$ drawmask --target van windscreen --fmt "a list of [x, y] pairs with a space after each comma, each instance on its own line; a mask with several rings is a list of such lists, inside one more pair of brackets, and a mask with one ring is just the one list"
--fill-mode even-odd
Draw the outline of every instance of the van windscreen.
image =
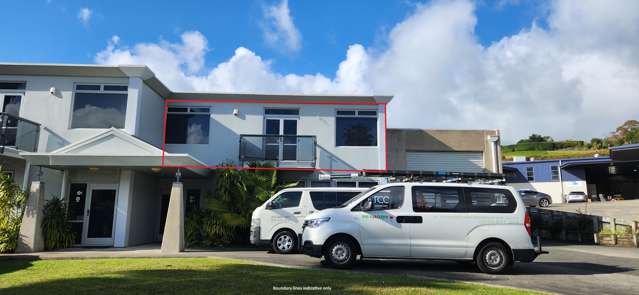
[[349, 200], [353, 197], [359, 194], [359, 192], [353, 191], [314, 191], [310, 193], [311, 200], [314, 208], [318, 210], [322, 210], [328, 208], [333, 208]]

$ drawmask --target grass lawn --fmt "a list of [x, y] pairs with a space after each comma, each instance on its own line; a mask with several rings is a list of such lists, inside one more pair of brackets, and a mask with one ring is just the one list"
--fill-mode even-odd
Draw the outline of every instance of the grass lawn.
[[512, 160], [513, 156], [520, 156], [533, 157], [537, 160], [550, 159], [573, 158], [590, 157], [597, 153], [601, 156], [607, 156], [610, 152], [606, 149], [602, 149], [600, 150], [563, 150], [541, 151], [532, 150], [530, 151], [503, 151], [503, 157], [507, 160]]
[[[246, 261], [209, 258], [152, 258], [150, 259], [95, 259], [73, 260], [0, 260], [0, 294], [129, 294], [145, 293], [150, 294], [262, 294], [266, 293], [285, 294], [330, 294], [457, 294], [462, 293], [485, 294], [526, 294], [526, 291], [458, 282], [430, 280], [414, 277], [395, 275], [375, 275], [343, 271], [282, 268], [252, 264]], [[331, 291], [277, 291], [273, 287], [330, 287]]]

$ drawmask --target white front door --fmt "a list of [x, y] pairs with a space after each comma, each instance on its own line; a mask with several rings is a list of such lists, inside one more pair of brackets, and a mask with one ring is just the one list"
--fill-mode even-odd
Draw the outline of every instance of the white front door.
[[91, 246], [113, 246], [113, 241], [115, 218], [115, 212], [117, 197], [117, 185], [113, 184], [90, 184], [85, 204], [85, 210], [82, 245]]

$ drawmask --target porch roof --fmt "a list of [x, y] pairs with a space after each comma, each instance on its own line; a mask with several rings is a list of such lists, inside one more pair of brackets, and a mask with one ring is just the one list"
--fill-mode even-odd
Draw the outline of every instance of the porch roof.
[[[39, 152], [20, 152], [20, 154], [33, 165], [55, 167], [76, 167], [80, 166], [99, 167], [162, 167], [162, 150], [124, 131], [112, 128], [106, 131], [50, 152], [43, 153]], [[174, 166], [206, 166], [206, 164], [188, 154], [179, 154], [164, 152], [164, 164]], [[198, 174], [204, 175], [208, 173], [208, 169], [189, 169]]]

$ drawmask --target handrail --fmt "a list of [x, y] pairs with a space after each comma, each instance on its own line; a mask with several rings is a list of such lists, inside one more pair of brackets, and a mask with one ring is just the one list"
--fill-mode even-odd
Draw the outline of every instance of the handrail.
[[[269, 134], [240, 134], [239, 143], [239, 158], [240, 162], [244, 163], [248, 161], [275, 161], [278, 165], [283, 164], [297, 166], [301, 165], [314, 167], [317, 160], [317, 140], [315, 135], [289, 135]], [[283, 153], [287, 152], [286, 147], [297, 146], [296, 151], [288, 156], [293, 155], [295, 159], [289, 158]], [[295, 139], [290, 142], [289, 139]], [[296, 162], [299, 164], [294, 164]]]
[[5, 115], [13, 118], [19, 120], [23, 121], [39, 126], [41, 126], [41, 124], [31, 120], [21, 117], [8, 113], [4, 112], [0, 112], [0, 116]]
[[0, 112], [0, 154], [5, 152], [5, 147], [13, 147], [18, 150], [33, 152], [37, 151], [41, 125], [39, 123], [5, 112]]

